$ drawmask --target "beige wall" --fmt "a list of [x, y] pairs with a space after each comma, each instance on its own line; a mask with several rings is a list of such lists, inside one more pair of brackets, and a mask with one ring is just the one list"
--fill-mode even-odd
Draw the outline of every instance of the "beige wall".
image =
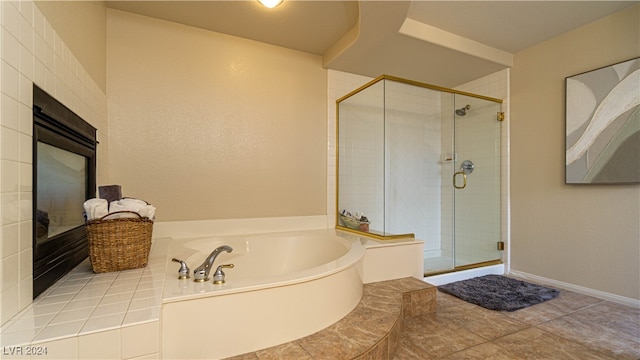
[[640, 5], [626, 10], [517, 53], [512, 72], [511, 99], [511, 174], [512, 230], [511, 269], [635, 299], [640, 299], [640, 185], [564, 185], [564, 138], [565, 128], [564, 105], [564, 81], [566, 77], [640, 56]]
[[65, 44], [104, 93], [106, 89], [106, 5], [104, 1], [36, 1], [35, 3]]
[[326, 161], [327, 156], [326, 115], [326, 70], [322, 69], [320, 57], [257, 42], [109, 9], [107, 19], [107, 72], [109, 80], [107, 88], [110, 140], [110, 182], [123, 185], [123, 195], [142, 198], [157, 206], [158, 221], [170, 221], [317, 215], [326, 214]]

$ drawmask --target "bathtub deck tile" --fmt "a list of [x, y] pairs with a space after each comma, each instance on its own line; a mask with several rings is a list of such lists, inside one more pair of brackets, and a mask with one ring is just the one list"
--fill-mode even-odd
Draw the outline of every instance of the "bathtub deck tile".
[[389, 359], [389, 337], [384, 337], [369, 351], [361, 357], [364, 360], [370, 360]]
[[[376, 344], [388, 334], [394, 323], [394, 316], [386, 313], [381, 316], [370, 310], [363, 311], [356, 309], [353, 313], [349, 315], [329, 328], [324, 330], [335, 331], [343, 342], [347, 341], [352, 344], [355, 350], [355, 355], [349, 358], [357, 357], [360, 354], [366, 353], [369, 349], [374, 348]], [[367, 319], [365, 314], [370, 314], [371, 318]]]
[[368, 284], [365, 286], [369, 286], [377, 291], [384, 289], [389, 290], [393, 290], [399, 297], [404, 293], [408, 292], [421, 290], [434, 288], [434, 286], [427, 283], [421, 280], [414, 278], [403, 278], [401, 279], [391, 280], [379, 282]]
[[248, 354], [243, 354], [231, 357], [232, 358], [228, 358], [225, 360], [258, 360], [257, 354], [255, 353], [246, 353]]
[[397, 289], [390, 285], [388, 281], [383, 282], [366, 284], [365, 283], [363, 291], [363, 297], [368, 296], [383, 298], [390, 302], [395, 303], [401, 301], [402, 297], [402, 293]]
[[403, 297], [408, 303], [403, 308], [403, 317], [411, 317], [423, 315], [436, 311], [436, 303], [437, 291], [435, 287], [405, 293]]
[[400, 314], [403, 305], [402, 301], [403, 301], [402, 295], [392, 288], [376, 283], [371, 284], [365, 284], [363, 291], [363, 296], [359, 305], [360, 306], [373, 309], [377, 311], [387, 312], [393, 314]]
[[[313, 358], [306, 352], [304, 348], [299, 345], [295, 342], [291, 342], [276, 346], [263, 350], [258, 351], [255, 353], [258, 360], [313, 360]], [[244, 359], [239, 359], [231, 358], [237, 360], [242, 360]], [[252, 358], [248, 358], [245, 360], [254, 359]]]
[[389, 359], [391, 359], [397, 351], [400, 341], [402, 331], [403, 323], [403, 318], [399, 317], [396, 321], [390, 332], [388, 336], [388, 347]]
[[[29, 306], [0, 328], [1, 346], [29, 345], [33, 343], [70, 338], [121, 328], [138, 323], [158, 322], [162, 292], [147, 284], [147, 279], [153, 279], [153, 284], [162, 288], [164, 277], [169, 238], [153, 239], [149, 264], [145, 268], [94, 274], [89, 259], [84, 260], [70, 272], [35, 299]], [[22, 331], [18, 337], [16, 330], [10, 327], [12, 323], [44, 314], [49, 315], [53, 319], [40, 327], [40, 331], [29, 334]], [[151, 299], [152, 304], [144, 308], [129, 306], [138, 298]], [[145, 287], [138, 286], [144, 277]]]
[[334, 324], [335, 329], [346, 336], [362, 333], [363, 335], [373, 339], [376, 339], [369, 345], [372, 345], [389, 332], [393, 326], [397, 318], [397, 314], [393, 314], [386, 312], [377, 311], [370, 308], [358, 306], [342, 320]]
[[316, 360], [352, 359], [353, 359], [366, 350], [362, 346], [356, 345], [347, 339], [344, 338], [341, 334], [331, 327], [330, 327], [321, 331], [296, 341], [301, 346], [302, 346], [311, 357]]

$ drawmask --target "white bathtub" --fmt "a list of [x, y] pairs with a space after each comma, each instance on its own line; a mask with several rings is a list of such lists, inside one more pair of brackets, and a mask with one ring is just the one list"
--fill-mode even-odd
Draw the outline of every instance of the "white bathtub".
[[358, 265], [366, 250], [359, 238], [330, 229], [254, 235], [177, 239], [172, 240], [169, 256], [186, 260], [192, 272], [218, 246], [227, 245], [235, 249], [230, 253], [220, 253], [213, 266], [232, 263], [236, 267], [226, 270], [226, 284], [215, 285], [210, 281], [203, 283], [177, 279], [178, 263], [172, 263], [167, 267], [175, 271], [166, 275], [162, 309], [162, 356], [166, 359], [213, 359], [229, 357], [290, 341], [316, 332], [336, 322], [349, 313], [358, 303], [362, 295], [362, 281]]

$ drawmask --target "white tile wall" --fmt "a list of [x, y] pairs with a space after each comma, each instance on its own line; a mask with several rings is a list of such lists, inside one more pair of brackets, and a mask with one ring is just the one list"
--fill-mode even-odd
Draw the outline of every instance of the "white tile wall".
[[[342, 122], [340, 134], [340, 152], [348, 153], [350, 162], [340, 163], [340, 173], [343, 180], [340, 186], [340, 207], [353, 212], [365, 211], [373, 230], [395, 234], [413, 232], [419, 239], [430, 240], [439, 249], [440, 219], [440, 172], [439, 167], [440, 121], [439, 116], [440, 92], [391, 81], [383, 80], [342, 102], [340, 108], [341, 114], [349, 119], [348, 123]], [[395, 209], [385, 211], [385, 207]]]
[[0, 324], [3, 324], [32, 302], [32, 157], [32, 84], [35, 83], [97, 128], [99, 141], [98, 183], [106, 179], [106, 148], [108, 144], [106, 109], [106, 97], [66, 46], [33, 2], [29, 0], [17, 1], [0, 1], [0, 178], [2, 182], [0, 189], [0, 245]]
[[385, 193], [385, 230], [390, 233], [414, 233], [417, 238], [425, 241], [425, 251], [440, 249], [441, 217], [441, 171], [440, 152], [442, 140], [441, 129], [441, 103], [443, 95], [441, 92], [387, 80], [386, 85], [386, 150], [385, 180], [387, 189]]
[[365, 213], [371, 223], [370, 229], [380, 232], [385, 232], [384, 223], [384, 138], [385, 134], [384, 121], [385, 117], [384, 108], [384, 82], [379, 82], [341, 102], [339, 118], [340, 125], [339, 132], [339, 154], [344, 154], [343, 161], [339, 163], [339, 171], [342, 181], [339, 189], [340, 211], [344, 209], [352, 213]]
[[328, 98], [327, 104], [328, 110], [327, 153], [328, 153], [327, 170], [327, 203], [328, 227], [335, 227], [336, 209], [337, 205], [336, 200], [336, 158], [337, 154], [336, 119], [336, 100], [346, 95], [352, 91], [374, 79], [368, 77], [332, 70], [328, 70], [328, 80], [327, 84]]

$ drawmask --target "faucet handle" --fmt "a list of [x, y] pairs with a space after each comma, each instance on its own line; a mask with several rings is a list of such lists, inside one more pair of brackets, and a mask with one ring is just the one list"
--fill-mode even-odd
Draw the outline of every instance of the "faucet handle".
[[222, 268], [234, 268], [234, 264], [224, 264], [219, 266], [218, 266], [215, 272], [214, 273], [213, 280], [213, 284], [221, 284], [225, 283], [225, 274], [222, 270]]
[[174, 258], [172, 258], [172, 261], [175, 262], [180, 263], [180, 267], [178, 271], [178, 279], [186, 279], [191, 278], [189, 274], [190, 270], [185, 261]]

